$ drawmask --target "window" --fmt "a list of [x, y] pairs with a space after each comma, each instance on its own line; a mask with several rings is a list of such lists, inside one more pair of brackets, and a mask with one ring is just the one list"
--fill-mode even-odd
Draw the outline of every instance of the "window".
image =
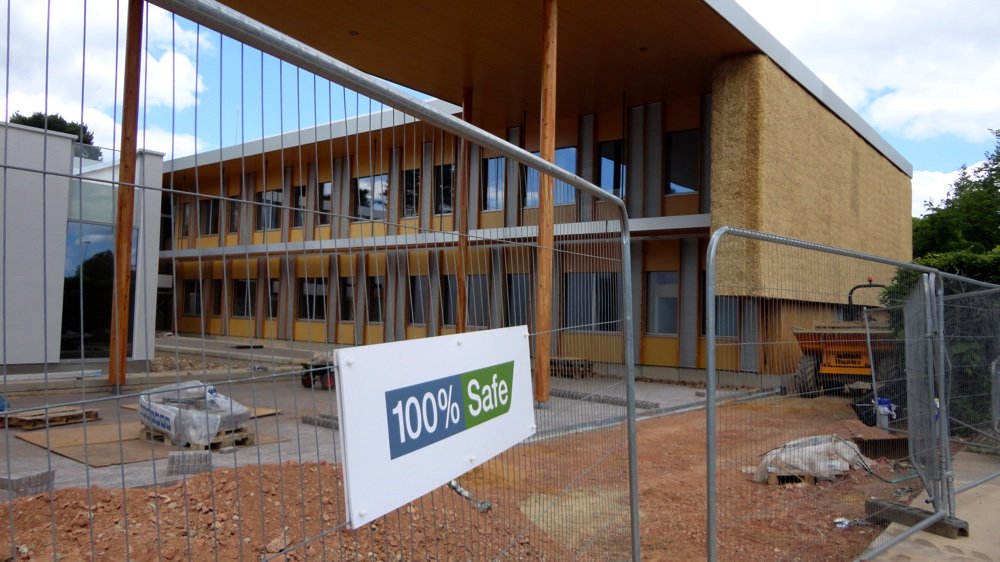
[[434, 167], [434, 214], [447, 214], [452, 213], [452, 207], [453, 185], [455, 177], [455, 168], [454, 164], [445, 164]]
[[299, 280], [298, 318], [304, 320], [322, 320], [326, 318], [326, 278], [307, 278]]
[[340, 277], [339, 281], [340, 313], [340, 320], [343, 322], [349, 322], [354, 320], [354, 282], [352, 277]]
[[738, 336], [739, 299], [737, 297], [725, 296], [720, 296], [716, 298], [716, 335], [719, 337], [730, 337], [734, 338]]
[[256, 281], [250, 280], [234, 280], [233, 285], [233, 308], [232, 317], [238, 317], [245, 318], [254, 316], [254, 306], [256, 290]]
[[213, 316], [222, 316], [224, 295], [223, 292], [223, 284], [221, 280], [211, 280], [211, 286], [212, 308], [211, 312]]
[[667, 133], [665, 142], [666, 156], [665, 160], [667, 168], [666, 173], [667, 180], [666, 193], [671, 194], [693, 193], [700, 189], [700, 135], [698, 130], [689, 130]]
[[441, 278], [441, 296], [442, 318], [442, 324], [448, 326], [454, 326], [456, 322], [457, 294], [457, 283], [455, 275], [443, 275]]
[[306, 198], [307, 194], [307, 186], [297, 186], [292, 188], [292, 199], [291, 203], [292, 209], [291, 219], [293, 228], [303, 227], [304, 223], [305, 210], [307, 206]]
[[467, 310], [468, 325], [476, 327], [488, 327], [490, 322], [489, 276], [481, 274], [468, 275]]
[[412, 169], [403, 171], [403, 191], [404, 195], [403, 212], [403, 217], [413, 217], [418, 216], [420, 203], [420, 185], [421, 177], [419, 169]]
[[355, 219], [364, 221], [385, 220], [386, 211], [388, 176], [384, 174], [371, 176], [361, 177], [353, 179], [354, 205], [353, 209]]
[[283, 195], [280, 189], [256, 193], [256, 222], [257, 230], [276, 230], [281, 228], [281, 207], [283, 204]]
[[242, 205], [237, 196], [228, 201], [227, 232], [230, 233], [238, 233], [239, 231], [241, 208], [242, 210]]
[[409, 281], [409, 324], [414, 325], [421, 325], [426, 324], [426, 316], [427, 304], [429, 300], [429, 280], [428, 276], [410, 276]]
[[190, 202], [184, 202], [181, 204], [180, 223], [180, 230], [179, 237], [188, 237], [190, 226], [191, 204]]
[[650, 334], [677, 334], [678, 288], [678, 273], [674, 271], [663, 271], [661, 272], [647, 272], [647, 281], [646, 324], [646, 332]]
[[532, 291], [530, 274], [524, 273], [507, 274], [506, 293], [505, 310], [507, 321], [507, 326], [529, 325], [532, 306]]
[[620, 198], [624, 198], [626, 186], [626, 174], [627, 168], [624, 157], [624, 144], [622, 139], [598, 143], [598, 185], [604, 190]]
[[320, 182], [316, 191], [318, 200], [316, 207], [318, 211], [318, 224], [323, 225], [327, 225], [331, 223], [333, 210], [332, 201], [332, 182]]
[[268, 286], [267, 317], [272, 319], [278, 317], [278, 307], [279, 301], [280, 283], [278, 279], [268, 279]]
[[383, 316], [385, 301], [385, 290], [384, 277], [380, 276], [372, 276], [367, 279], [368, 284], [367, 299], [368, 297], [367, 310], [368, 321], [372, 323], [379, 323], [383, 321]]
[[619, 307], [620, 287], [618, 273], [606, 272], [587, 272], [583, 273], [567, 273], [564, 277], [565, 285], [564, 318], [566, 327], [571, 329], [595, 331], [618, 331], [620, 322]]
[[482, 211], [501, 210], [503, 206], [505, 185], [506, 157], [483, 158], [481, 166], [482, 204]]
[[201, 315], [201, 283], [197, 280], [186, 280], [184, 283], [183, 315]]
[[207, 199], [199, 201], [199, 234], [203, 236], [212, 235], [217, 235], [218, 231], [220, 214], [219, 207], [219, 201], [216, 199]]
[[[524, 176], [522, 199], [522, 206], [528, 208], [539, 207], [539, 174], [537, 170], [522, 167], [522, 172]], [[576, 173], [577, 165], [577, 147], [564, 147], [555, 150], [555, 165], [569, 172]], [[556, 180], [553, 186], [553, 195], [554, 205], [572, 204], [575, 200], [574, 188], [564, 182]], [[540, 152], [534, 152], [536, 156]]]

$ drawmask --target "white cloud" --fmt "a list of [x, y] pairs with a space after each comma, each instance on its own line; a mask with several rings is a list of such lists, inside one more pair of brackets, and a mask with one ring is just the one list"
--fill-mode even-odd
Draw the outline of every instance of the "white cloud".
[[806, 2], [799, 0], [737, 0], [743, 7], [822, 78], [828, 85], [878, 129], [910, 139], [919, 140], [950, 134], [974, 143], [990, 140], [988, 129], [1000, 123], [1000, 56], [1000, 2], [993, 0], [878, 0], [833, 0]]
[[[947, 195], [952, 185], [958, 177], [961, 171], [960, 169], [949, 172], [926, 171], [922, 170], [915, 171], [912, 180], [912, 216], [923, 216], [926, 212], [926, 203], [940, 204]], [[966, 166], [970, 171], [982, 166], [985, 162], [981, 161]]]
[[[107, 147], [117, 145], [123, 84], [124, 42], [127, 3], [110, 0], [90, 0], [85, 3], [74, 0], [51, 0], [51, 6], [35, 0], [10, 0], [9, 10], [0, 11], [0, 29], [10, 29], [9, 37], [0, 42], [0, 102], [1, 120], [16, 112], [30, 114], [37, 111], [60, 114], [70, 121], [83, 121], [95, 133], [95, 144]], [[160, 106], [179, 112], [194, 105], [197, 92], [204, 91], [204, 82], [196, 73], [194, 62], [196, 48], [204, 53], [215, 49], [210, 38], [217, 34], [186, 29], [169, 13], [149, 4], [147, 11], [148, 51], [146, 55], [140, 100], [147, 104], [141, 112]], [[185, 145], [187, 140], [181, 139], [173, 144]]]

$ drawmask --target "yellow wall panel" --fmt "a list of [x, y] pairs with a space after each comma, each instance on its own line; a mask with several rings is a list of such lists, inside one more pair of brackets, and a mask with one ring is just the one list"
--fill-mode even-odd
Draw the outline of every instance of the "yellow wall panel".
[[359, 221], [357, 222], [351, 222], [349, 226], [351, 238], [360, 238], [380, 236], [385, 236], [387, 233], [387, 224], [383, 222], [371, 221]]
[[623, 337], [617, 333], [610, 334], [592, 333], [574, 333], [570, 332], [559, 335], [559, 356], [568, 357], [580, 357], [594, 361], [617, 363], [623, 360]]
[[429, 267], [429, 251], [415, 250], [408, 252], [408, 274], [412, 276], [423, 275], [428, 275]]
[[329, 274], [330, 264], [330, 257], [327, 255], [308, 255], [306, 256], [299, 256], [295, 258], [295, 274], [297, 278], [307, 278], [325, 277]]
[[255, 327], [255, 321], [252, 319], [237, 318], [239, 319], [231, 319], [229, 325], [229, 335], [236, 337], [254, 337]]
[[497, 211], [484, 211], [479, 213], [479, 229], [494, 228], [502, 228], [504, 225], [504, 213], [501, 209]]
[[675, 367], [679, 365], [679, 347], [678, 338], [674, 336], [643, 336], [641, 340], [640, 363], [644, 365], [666, 366]]
[[427, 337], [427, 326], [406, 326], [405, 331], [405, 336], [407, 340], [413, 339], [417, 339]]
[[648, 241], [643, 243], [644, 260], [643, 265], [643, 271], [679, 271], [680, 267], [680, 240], [659, 240], [657, 241]]
[[231, 261], [229, 271], [229, 276], [234, 279], [256, 279], [257, 275], [257, 258], [238, 258]]
[[366, 334], [365, 341], [365, 345], [380, 343], [384, 342], [384, 326], [381, 324], [367, 324], [365, 330]]
[[354, 331], [354, 325], [351, 323], [338, 323], [337, 329], [336, 342], [340, 344], [351, 345], [355, 344]]
[[321, 321], [296, 321], [294, 324], [294, 339], [299, 341], [316, 342], [326, 342], [326, 337], [325, 322]]
[[700, 196], [697, 194], [687, 194], [683, 195], [667, 195], [662, 198], [661, 209], [662, 216], [675, 216], [700, 214]]

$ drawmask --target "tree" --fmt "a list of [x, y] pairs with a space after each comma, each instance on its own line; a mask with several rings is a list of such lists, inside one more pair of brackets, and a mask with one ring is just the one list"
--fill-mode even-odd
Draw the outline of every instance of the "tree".
[[[923, 217], [913, 219], [913, 256], [917, 260], [932, 254], [949, 254], [965, 252], [962, 262], [967, 262], [969, 254], [986, 254], [1000, 246], [1000, 130], [991, 130], [997, 141], [996, 148], [986, 154], [986, 160], [971, 171], [964, 166], [945, 199], [939, 205], [927, 204], [927, 214]], [[940, 256], [934, 260], [941, 265], [942, 260]]]
[[10, 118], [8, 122], [40, 129], [66, 133], [76, 137], [80, 144], [74, 155], [93, 160], [103, 160], [102, 150], [94, 145], [94, 135], [85, 124], [69, 121], [57, 113], [49, 115], [38, 111], [29, 116], [25, 116], [16, 111]]

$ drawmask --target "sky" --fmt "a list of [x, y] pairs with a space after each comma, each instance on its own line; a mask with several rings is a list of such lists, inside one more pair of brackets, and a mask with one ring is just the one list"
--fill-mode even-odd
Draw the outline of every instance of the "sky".
[[[995, 144], [989, 129], [1000, 126], [1000, 0], [736, 0], [913, 164], [913, 215], [923, 214], [925, 201], [941, 201], [962, 165], [974, 167]], [[182, 156], [327, 122], [348, 115], [381, 110], [381, 106], [161, 10], [148, 5], [144, 40], [146, 55], [143, 67], [140, 120], [140, 145], [173, 156]], [[94, 132], [98, 146], [118, 146], [120, 131], [120, 108], [125, 16], [125, 0], [49, 0], [10, 0], [8, 11], [0, 15], [0, 26], [7, 41], [0, 40], [0, 110], [5, 114], [45, 111], [86, 123]]]
[[941, 201], [963, 164], [973, 168], [996, 143], [989, 129], [1000, 129], [1000, 0], [735, 0], [852, 107], [913, 165], [913, 215], [918, 216], [925, 212], [925, 200]]

